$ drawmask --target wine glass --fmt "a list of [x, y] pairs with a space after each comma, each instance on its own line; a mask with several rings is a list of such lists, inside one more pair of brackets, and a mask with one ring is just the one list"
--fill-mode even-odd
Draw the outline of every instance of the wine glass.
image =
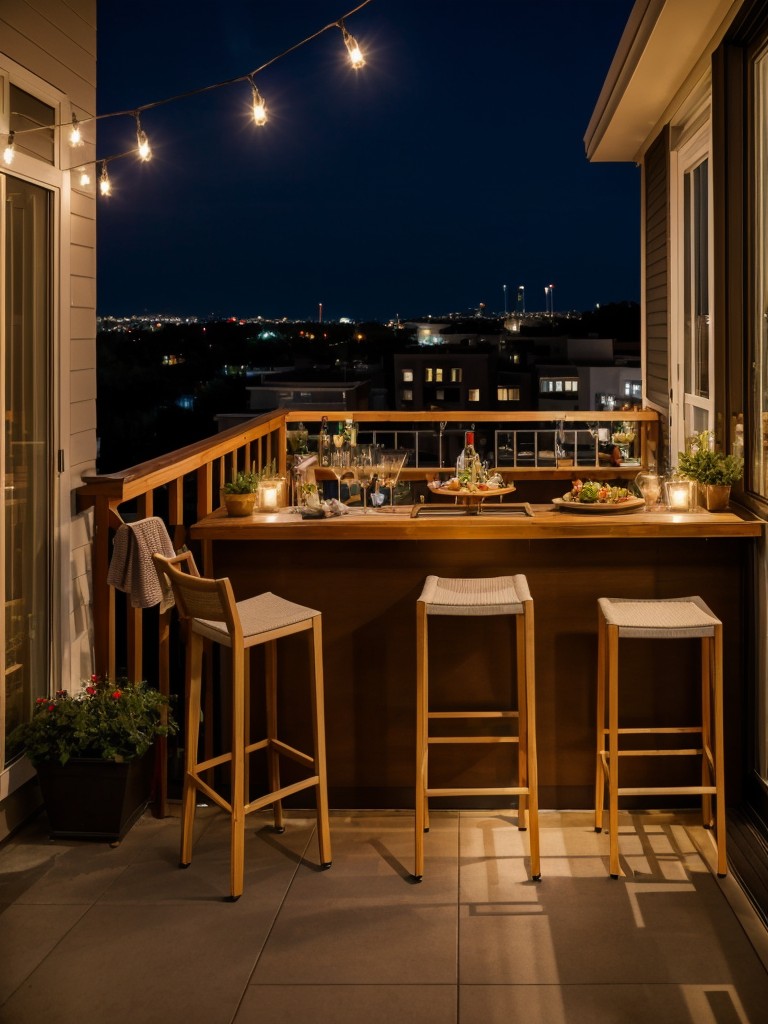
[[354, 466], [356, 475], [363, 493], [363, 504], [364, 514], [368, 512], [367, 505], [367, 491], [370, 486], [374, 471], [373, 460], [373, 452], [370, 446], [359, 446], [355, 449], [354, 462]]
[[336, 449], [338, 450], [342, 449], [345, 443], [345, 437], [343, 433], [339, 433], [332, 436], [333, 443]]
[[339, 504], [341, 502], [341, 481], [343, 476], [350, 469], [350, 451], [338, 447], [331, 455], [331, 463], [330, 467], [337, 480]]
[[381, 469], [380, 478], [383, 484], [389, 488], [390, 492], [390, 512], [394, 511], [394, 503], [395, 490], [399, 477], [400, 473], [407, 458], [407, 452], [391, 451], [384, 451], [381, 453], [379, 465]]

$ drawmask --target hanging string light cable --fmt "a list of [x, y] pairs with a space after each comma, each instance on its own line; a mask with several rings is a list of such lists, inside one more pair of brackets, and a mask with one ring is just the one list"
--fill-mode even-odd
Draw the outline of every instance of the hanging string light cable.
[[[357, 40], [346, 30], [345, 21], [368, 5], [373, 0], [364, 0], [336, 21], [328, 24], [283, 51], [251, 71], [235, 77], [147, 103], [133, 109], [108, 112], [78, 119], [73, 112], [71, 121], [10, 131], [3, 158], [7, 165], [14, 159], [14, 136], [42, 130], [70, 127], [70, 144], [76, 145], [73, 139], [77, 133], [82, 141], [81, 124], [118, 117], [131, 117], [135, 119], [137, 134], [137, 149], [127, 152], [93, 160], [88, 163], [96, 165], [101, 162], [100, 191], [104, 194], [110, 194], [111, 184], [106, 192], [102, 187], [105, 175], [108, 184], [109, 179], [106, 169], [106, 162], [138, 153], [141, 160], [148, 161], [152, 155], [145, 132], [141, 129], [140, 114], [167, 104], [190, 98], [239, 83], [248, 82], [252, 87], [252, 114], [255, 124], [262, 125], [267, 121], [266, 105], [255, 84], [254, 77], [296, 50], [306, 45], [328, 31], [340, 29], [352, 66], [357, 69], [366, 63]], [[84, 167], [81, 161], [65, 170]]]

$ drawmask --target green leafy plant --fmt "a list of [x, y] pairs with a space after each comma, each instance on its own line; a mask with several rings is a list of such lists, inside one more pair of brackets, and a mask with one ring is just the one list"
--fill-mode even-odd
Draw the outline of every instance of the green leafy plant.
[[743, 472], [743, 458], [712, 449], [713, 433], [706, 430], [687, 438], [685, 452], [680, 452], [678, 456], [679, 471], [686, 477], [700, 484], [730, 485], [741, 479]]
[[242, 470], [235, 472], [231, 479], [223, 484], [222, 489], [225, 494], [241, 494], [254, 493], [258, 490], [261, 480], [276, 476], [277, 472], [276, 460], [272, 460], [261, 472], [257, 471], [253, 463], [250, 471]]
[[24, 749], [34, 766], [46, 762], [57, 762], [63, 765], [71, 758], [98, 758], [123, 762], [142, 756], [158, 737], [174, 734], [178, 728], [168, 708], [168, 698], [143, 682], [131, 683], [126, 680], [112, 681], [93, 675], [79, 692], [71, 695], [66, 691], [58, 691], [54, 698], [38, 697], [30, 721], [17, 726], [9, 738], [9, 744], [15, 749]]

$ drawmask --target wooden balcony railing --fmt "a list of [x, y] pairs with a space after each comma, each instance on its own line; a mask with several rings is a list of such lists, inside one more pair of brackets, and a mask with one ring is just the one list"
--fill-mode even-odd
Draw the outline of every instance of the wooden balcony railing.
[[[176, 549], [187, 543], [188, 527], [218, 506], [219, 486], [236, 471], [254, 466], [261, 469], [275, 460], [279, 474], [286, 474], [287, 430], [302, 420], [316, 433], [324, 414], [332, 427], [340, 420], [352, 415], [363, 440], [414, 451], [405, 477], [412, 479], [425, 478], [426, 471], [448, 465], [446, 438], [471, 428], [486, 441], [486, 457], [492, 454], [500, 469], [513, 471], [515, 478], [569, 478], [576, 468], [589, 467], [590, 476], [631, 478], [650, 463], [659, 463], [659, 418], [655, 412], [554, 412], [449, 411], [411, 412], [354, 411], [277, 410], [163, 456], [116, 473], [86, 477], [77, 492], [78, 509], [94, 508], [94, 539], [92, 570], [95, 670], [113, 678], [124, 667], [130, 679], [155, 678], [155, 668], [144, 664], [143, 630], [146, 616], [156, 610], [142, 611], [125, 602], [126, 627], [118, 631], [116, 619], [118, 604], [114, 590], [106, 582], [114, 532], [125, 518], [157, 515], [164, 519]], [[588, 426], [615, 429], [621, 421], [636, 424], [633, 465], [622, 468], [599, 464], [596, 449], [591, 462], [588, 443], [577, 453], [578, 435], [588, 435]], [[555, 448], [557, 431], [565, 453], [541, 460], [538, 446], [521, 463], [520, 446], [500, 446], [500, 435], [526, 434], [538, 438], [550, 454]], [[118, 662], [117, 636], [125, 637], [125, 664]], [[577, 461], [569, 464], [569, 444]]]

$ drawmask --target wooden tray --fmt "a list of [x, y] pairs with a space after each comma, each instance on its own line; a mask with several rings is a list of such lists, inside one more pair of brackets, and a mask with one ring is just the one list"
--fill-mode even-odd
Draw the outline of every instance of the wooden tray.
[[591, 514], [619, 514], [642, 510], [645, 506], [644, 498], [630, 498], [620, 503], [594, 503], [568, 502], [560, 498], [554, 498], [552, 502], [556, 509], [562, 511]]
[[478, 491], [472, 492], [464, 490], [451, 490], [443, 486], [438, 482], [429, 482], [428, 487], [431, 492], [445, 499], [455, 499], [461, 502], [472, 504], [479, 503], [487, 499], [511, 493], [516, 490], [515, 486], [500, 487], [484, 491]]

